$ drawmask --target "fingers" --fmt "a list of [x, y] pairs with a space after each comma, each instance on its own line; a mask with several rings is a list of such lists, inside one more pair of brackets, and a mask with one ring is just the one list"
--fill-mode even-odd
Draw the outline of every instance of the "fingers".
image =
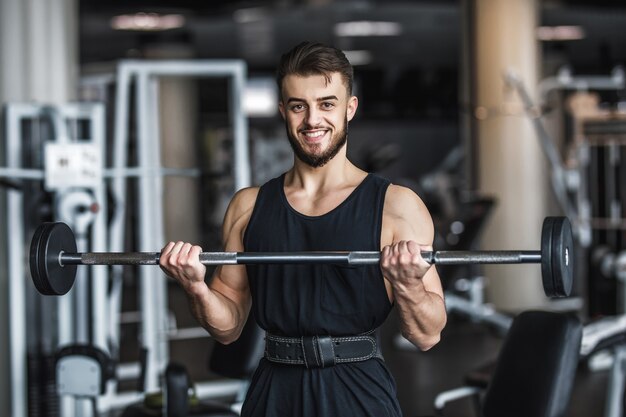
[[421, 247], [416, 242], [412, 241], [408, 241], [407, 244], [407, 250], [412, 254], [420, 254], [421, 256]]
[[387, 279], [400, 280], [419, 278], [424, 276], [431, 266], [427, 261], [422, 258], [422, 250], [432, 250], [432, 246], [424, 246], [412, 241], [399, 241], [384, 247], [381, 252], [381, 259], [380, 266]]
[[388, 253], [392, 258], [390, 261], [395, 264], [410, 264], [417, 265], [421, 264], [423, 260], [421, 254], [422, 246], [413, 241], [399, 241], [387, 247], [388, 248]]
[[160, 266], [165, 268], [170, 267], [179, 267], [194, 266], [200, 263], [199, 258], [202, 248], [199, 246], [184, 242], [180, 241], [176, 242], [170, 242], [162, 249], [159, 261]]

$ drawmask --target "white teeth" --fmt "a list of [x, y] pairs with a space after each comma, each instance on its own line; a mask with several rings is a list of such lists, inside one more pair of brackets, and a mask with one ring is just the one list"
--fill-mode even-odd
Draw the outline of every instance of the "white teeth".
[[305, 136], [312, 138], [314, 138], [322, 136], [325, 132], [326, 131], [316, 131], [314, 132], [309, 132], [305, 133]]

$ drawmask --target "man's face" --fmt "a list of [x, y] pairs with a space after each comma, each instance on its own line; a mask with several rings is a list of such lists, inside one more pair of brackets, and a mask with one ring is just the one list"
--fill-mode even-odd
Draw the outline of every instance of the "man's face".
[[344, 147], [347, 137], [347, 124], [354, 116], [358, 104], [357, 97], [350, 97], [339, 73], [333, 73], [329, 83], [323, 75], [300, 76], [296, 75], [288, 75], [283, 79], [281, 100], [279, 104], [280, 112], [286, 122], [286, 128], [290, 143], [298, 159], [310, 166], [315, 168], [323, 166], [335, 156]]

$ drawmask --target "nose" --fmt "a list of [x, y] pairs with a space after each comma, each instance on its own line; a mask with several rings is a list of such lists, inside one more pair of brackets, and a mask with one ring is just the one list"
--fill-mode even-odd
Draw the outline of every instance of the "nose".
[[318, 125], [321, 119], [321, 114], [319, 110], [312, 106], [307, 111], [306, 118], [306, 122], [308, 126], [314, 127]]

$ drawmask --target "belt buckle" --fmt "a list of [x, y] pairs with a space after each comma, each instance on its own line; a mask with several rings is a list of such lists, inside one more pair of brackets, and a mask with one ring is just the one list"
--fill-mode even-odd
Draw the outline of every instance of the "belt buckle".
[[301, 341], [305, 366], [308, 368], [323, 368], [336, 365], [333, 343], [331, 336], [309, 336], [307, 337], [302, 337]]

